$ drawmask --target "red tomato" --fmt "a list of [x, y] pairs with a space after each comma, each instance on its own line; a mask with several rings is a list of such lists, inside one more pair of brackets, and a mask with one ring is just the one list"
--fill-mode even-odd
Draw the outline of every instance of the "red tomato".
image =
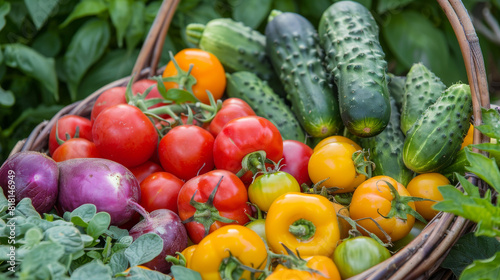
[[93, 141], [92, 134], [91, 121], [83, 117], [76, 115], [66, 115], [61, 117], [51, 129], [49, 137], [49, 152], [52, 156], [54, 152], [59, 146], [56, 137], [56, 125], [58, 132], [58, 137], [65, 142], [67, 133], [70, 137], [70, 138], [74, 138], [76, 130], [76, 127], [79, 127], [79, 138], [84, 138], [90, 141]]
[[102, 157], [115, 161], [127, 167], [131, 167], [139, 165], [147, 161], [154, 154], [158, 141], [158, 137], [154, 125], [146, 115], [141, 110], [134, 106], [126, 104], [119, 104], [108, 108], [100, 113], [94, 123], [92, 131], [93, 138], [97, 148]]
[[[230, 223], [226, 223], [214, 220], [209, 218], [207, 221], [210, 226], [209, 233], [225, 225], [234, 223], [243, 225], [249, 222], [249, 217], [252, 213], [250, 206], [247, 204], [248, 196], [246, 188], [242, 181], [233, 173], [225, 170], [214, 170], [193, 178], [185, 183], [181, 189], [177, 201], [178, 205], [179, 217], [184, 221], [195, 214], [196, 208], [191, 205], [190, 201], [193, 196], [196, 202], [206, 202], [221, 178], [222, 180], [215, 194], [211, 211], [211, 216], [218, 212], [219, 216], [234, 220]], [[205, 228], [200, 222], [194, 221], [185, 224], [190, 238], [195, 243], [199, 243], [205, 235]]]
[[240, 99], [236, 98], [230, 98], [225, 100], [222, 104], [222, 108], [215, 116], [211, 122], [207, 129], [215, 138], [226, 123], [236, 118], [247, 116], [256, 115], [252, 108], [244, 101]]
[[167, 172], [156, 172], [151, 174], [142, 181], [140, 185], [141, 189], [141, 196], [140, 205], [144, 207], [149, 212], [159, 209], [168, 209], [178, 214], [177, 199], [180, 190], [184, 184], [184, 182], [172, 174]]
[[175, 127], [166, 134], [161, 140], [159, 144], [158, 151], [161, 164], [164, 170], [173, 174], [183, 180], [188, 180], [196, 176], [207, 172], [213, 169], [214, 165], [213, 160], [213, 151], [214, 137], [207, 131], [199, 126], [191, 125], [181, 125]]
[[305, 184], [309, 185], [312, 183], [308, 173], [308, 163], [311, 156], [313, 152], [313, 149], [301, 142], [294, 140], [283, 140], [283, 159], [280, 163], [284, 165], [280, 170], [288, 173], [294, 177], [300, 185]]
[[126, 87], [114, 87], [107, 90], [100, 94], [93, 106], [91, 113], [91, 123], [93, 124], [98, 115], [105, 109], [114, 105], [121, 104], [126, 104], [126, 96], [125, 98]]
[[[146, 97], [145, 100], [149, 99], [156, 98], [164, 99], [162, 95], [159, 92], [157, 87], [157, 83], [155, 80], [145, 79], [141, 79], [132, 84], [132, 93], [135, 95], [139, 93], [144, 93], [149, 87], [154, 86], [150, 91]], [[149, 107], [149, 109], [159, 107], [166, 104], [159, 103]], [[168, 118], [170, 116], [167, 114], [162, 114], [164, 115], [160, 115], [160, 117], [164, 118]]]
[[145, 162], [144, 163], [134, 167], [130, 167], [129, 169], [134, 175], [140, 184], [146, 177], [147, 177], [153, 173], [158, 172], [164, 171], [162, 167], [157, 163], [151, 160], [149, 160]]
[[[266, 119], [258, 116], [248, 116], [231, 120], [223, 128], [216, 138], [214, 144], [214, 161], [217, 169], [224, 169], [236, 173], [242, 169], [241, 163], [244, 157], [249, 153], [261, 150], [265, 151], [267, 158], [277, 163], [283, 157], [283, 141], [280, 133], [276, 126]], [[250, 183], [252, 175], [250, 171], [241, 178], [245, 184]]]
[[66, 161], [65, 160], [76, 158], [99, 158], [100, 156], [98, 151], [94, 143], [86, 139], [82, 138], [73, 138], [66, 141], [55, 150], [52, 157], [56, 162]]

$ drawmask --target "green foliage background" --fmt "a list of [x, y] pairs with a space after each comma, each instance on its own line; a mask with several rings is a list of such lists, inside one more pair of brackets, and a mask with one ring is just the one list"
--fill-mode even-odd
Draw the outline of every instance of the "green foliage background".
[[[129, 75], [150, 27], [161, 4], [161, 0], [0, 0], [0, 162], [4, 161], [17, 141], [27, 137], [34, 127], [45, 119], [49, 119], [64, 106], [84, 98], [101, 87], [115, 80]], [[405, 75], [413, 63], [422, 62], [441, 78], [447, 85], [467, 79], [460, 50], [451, 26], [435, 0], [358, 0], [371, 10], [380, 27], [380, 39], [389, 63], [390, 71], [397, 75]], [[263, 32], [267, 16], [271, 9], [297, 12], [305, 16], [317, 27], [322, 12], [336, 0], [181, 0], [169, 30], [161, 60], [161, 66], [168, 62], [168, 51], [175, 53], [183, 48], [192, 47], [185, 39], [184, 30], [187, 24], [194, 22], [205, 23], [214, 18], [231, 17]], [[500, 97], [499, 90], [500, 49], [497, 44], [478, 33], [489, 76], [492, 102], [499, 102]], [[481, 16], [482, 8], [489, 7], [494, 17], [500, 18], [500, 0], [465, 0], [464, 3], [471, 14]]]

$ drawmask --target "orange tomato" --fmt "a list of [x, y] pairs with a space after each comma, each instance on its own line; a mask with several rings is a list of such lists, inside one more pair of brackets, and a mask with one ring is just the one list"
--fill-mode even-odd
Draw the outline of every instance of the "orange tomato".
[[[408, 185], [407, 189], [411, 196], [424, 198], [439, 201], [443, 200], [442, 196], [438, 189], [439, 186], [449, 185], [450, 181], [443, 175], [439, 173], [426, 173], [418, 175], [411, 180]], [[439, 212], [431, 208], [437, 202], [427, 201], [419, 201], [415, 202], [416, 210], [419, 214], [421, 214], [426, 220], [430, 220]]]
[[[225, 70], [217, 57], [210, 53], [202, 50], [189, 48], [190, 49], [183, 49], [174, 56], [176, 62], [183, 71], [188, 71], [191, 64], [194, 65], [190, 74], [196, 79], [196, 83], [192, 87], [193, 94], [202, 102], [209, 105], [208, 91], [212, 94], [215, 100], [220, 99], [225, 91], [226, 81]], [[167, 65], [162, 75], [164, 77], [172, 77], [177, 75], [178, 72], [172, 60]], [[179, 88], [179, 84], [175, 82], [164, 82], [166, 89]]]
[[323, 139], [315, 146], [313, 150], [316, 151], [318, 150], [322, 147], [330, 143], [341, 142], [347, 143], [351, 145], [357, 150], [362, 150], [362, 147], [352, 140], [346, 137], [338, 135], [332, 135], [334, 136], [330, 136]]

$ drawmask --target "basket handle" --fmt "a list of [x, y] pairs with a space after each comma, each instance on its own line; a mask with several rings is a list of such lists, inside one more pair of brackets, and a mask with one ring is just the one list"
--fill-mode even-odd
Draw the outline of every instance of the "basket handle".
[[132, 71], [132, 81], [136, 80], [140, 72], [144, 69], [148, 69], [147, 76], [153, 76], [156, 72], [167, 32], [176, 9], [180, 0], [164, 0], [161, 5], [142, 47]]
[[[481, 107], [490, 108], [490, 104], [488, 86], [486, 78], [486, 72], [478, 38], [471, 20], [466, 9], [461, 0], [437, 0], [451, 24], [459, 43], [464, 61], [471, 90], [472, 96], [474, 123], [475, 127], [482, 124]], [[476, 129], [474, 129], [473, 141], [474, 145], [488, 141], [487, 137], [483, 135]], [[476, 153], [479, 150], [474, 149]]]

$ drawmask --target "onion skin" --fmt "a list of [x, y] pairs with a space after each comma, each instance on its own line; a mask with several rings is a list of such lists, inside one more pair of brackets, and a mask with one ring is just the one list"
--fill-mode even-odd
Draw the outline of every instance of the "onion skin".
[[[9, 180], [13, 178], [14, 184], [11, 182], [10, 186], [14, 186], [16, 204], [24, 198], [30, 198], [36, 211], [41, 214], [49, 212], [54, 206], [56, 202], [58, 194], [58, 184], [59, 170], [57, 164], [53, 159], [42, 153], [33, 151], [23, 151], [13, 155], [6, 160], [0, 168], [0, 186], [2, 187], [5, 197], [9, 198]], [[11, 169], [16, 174], [8, 174]]]
[[151, 232], [158, 234], [163, 239], [163, 250], [159, 255], [149, 262], [142, 265], [154, 270], [164, 273], [169, 273], [172, 263], [166, 261], [165, 258], [168, 255], [175, 255], [176, 252], [181, 252], [188, 246], [188, 238], [186, 230], [179, 216], [173, 211], [166, 209], [158, 209], [148, 214], [144, 211], [140, 211], [145, 218], [129, 230], [130, 237], [131, 235], [135, 241], [141, 235]]
[[131, 206], [131, 202], [138, 202], [140, 199], [140, 185], [132, 172], [122, 165], [116, 162], [110, 160], [98, 158], [80, 158], [68, 160], [58, 163], [60, 172], [59, 181], [59, 193], [57, 205], [61, 212], [71, 211], [84, 204], [89, 203], [95, 205], [98, 212], [103, 211], [109, 213], [111, 217], [111, 225], [119, 226], [129, 221], [133, 216], [135, 211]]

